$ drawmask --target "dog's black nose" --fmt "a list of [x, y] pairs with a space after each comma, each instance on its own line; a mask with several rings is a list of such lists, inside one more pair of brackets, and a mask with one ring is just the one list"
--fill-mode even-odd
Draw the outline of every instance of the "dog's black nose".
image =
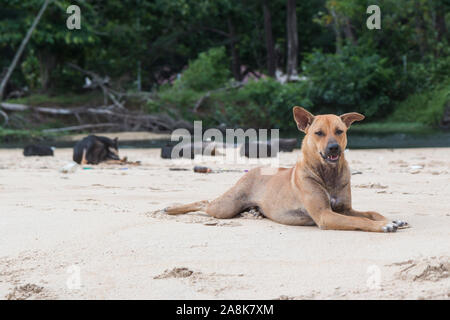
[[340, 148], [339, 144], [335, 143], [331, 143], [327, 145], [327, 154], [336, 154], [340, 152]]

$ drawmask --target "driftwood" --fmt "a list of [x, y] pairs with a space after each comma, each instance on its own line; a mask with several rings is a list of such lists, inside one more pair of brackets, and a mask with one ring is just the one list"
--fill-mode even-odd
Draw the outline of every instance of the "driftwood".
[[92, 129], [117, 127], [119, 126], [119, 124], [111, 123], [102, 123], [98, 124], [87, 124], [76, 126], [72, 126], [60, 128], [48, 129], [44, 129], [43, 132], [46, 133], [53, 133], [71, 131], [75, 131], [88, 129]]
[[36, 107], [19, 104], [7, 103], [0, 103], [0, 108], [7, 111], [26, 111], [28, 110], [40, 113], [46, 114], [68, 116], [75, 116], [81, 124], [80, 115], [90, 115], [95, 117], [100, 121], [102, 117], [107, 120], [96, 124], [82, 124], [79, 126], [73, 126], [65, 128], [43, 130], [49, 132], [71, 131], [91, 128], [120, 126], [126, 129], [131, 129], [136, 130], [140, 129], [158, 132], [166, 132], [171, 131], [183, 125], [180, 121], [176, 121], [170, 117], [164, 114], [156, 115], [152, 115], [136, 113], [132, 113], [125, 109], [119, 110], [113, 105], [105, 107], [85, 107], [71, 108], [47, 107]]

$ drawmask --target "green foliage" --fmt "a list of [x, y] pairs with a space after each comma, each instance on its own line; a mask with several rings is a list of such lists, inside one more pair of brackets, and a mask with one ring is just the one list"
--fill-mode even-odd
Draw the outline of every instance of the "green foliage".
[[38, 130], [25, 130], [7, 129], [0, 127], [0, 144], [6, 143], [27, 142], [33, 142], [47, 140], [47, 141], [55, 138], [55, 134], [45, 134]]
[[404, 80], [404, 89], [407, 93], [418, 92], [439, 86], [443, 83], [449, 81], [450, 77], [450, 47], [447, 47], [444, 56], [437, 58], [431, 55], [428, 56], [421, 61], [411, 63], [407, 68], [407, 74]]
[[407, 134], [424, 134], [436, 132], [436, 130], [430, 126], [422, 123], [412, 122], [405, 122], [400, 119], [399, 121], [383, 120], [382, 122], [362, 123], [353, 124], [349, 132], [351, 134], [366, 134], [370, 135], [377, 134], [394, 134], [398, 133]]
[[39, 88], [40, 86], [39, 80], [40, 74], [39, 65], [39, 61], [33, 53], [31, 52], [24, 60], [21, 65], [21, 70], [29, 87], [31, 90], [35, 90]]
[[183, 73], [180, 80], [176, 84], [196, 91], [201, 91], [213, 89], [223, 86], [230, 78], [231, 76], [229, 69], [229, 62], [224, 47], [220, 47], [216, 48], [212, 48], [205, 52], [200, 53], [197, 59], [190, 62], [188, 68]]
[[307, 86], [303, 83], [296, 83], [282, 84], [273, 79], [269, 78], [258, 81], [251, 81], [240, 89], [231, 92], [219, 93], [211, 96], [210, 109], [217, 121], [233, 125], [245, 127], [268, 128], [280, 128], [284, 126], [289, 127], [292, 123], [292, 107], [296, 105], [301, 105], [307, 108], [311, 108], [312, 104], [306, 97]]
[[86, 94], [77, 94], [71, 93], [58, 95], [40, 94], [36, 94], [28, 96], [22, 98], [10, 99], [6, 102], [28, 105], [33, 106], [53, 106], [64, 107], [92, 105], [97, 105], [103, 102], [103, 95], [98, 92], [90, 92]]
[[342, 113], [353, 111], [364, 113], [369, 118], [373, 117], [378, 113], [384, 113], [388, 110], [390, 101], [389, 92], [395, 72], [388, 65], [388, 60], [366, 50], [349, 45], [344, 47], [340, 54], [326, 54], [316, 51], [308, 55], [303, 66], [304, 73], [310, 83], [309, 98], [317, 108], [323, 112]]
[[[139, 69], [144, 91], [153, 90], [155, 98], [146, 105], [148, 112], [166, 113], [189, 120], [201, 118], [212, 125], [222, 122], [232, 125], [264, 127], [288, 127], [292, 125], [291, 107], [295, 105], [305, 106], [315, 113], [359, 111], [367, 116], [370, 121], [389, 116], [395, 107], [393, 119], [436, 124], [442, 112], [445, 89], [441, 84], [448, 83], [450, 72], [450, 49], [447, 32], [440, 30], [440, 21], [449, 21], [450, 1], [412, 0], [378, 0], [373, 2], [382, 8], [382, 30], [370, 30], [365, 26], [367, 1], [355, 0], [331, 0], [297, 1], [296, 6], [299, 46], [298, 59], [304, 68], [299, 70], [302, 81], [283, 85], [272, 79], [251, 82], [239, 89], [213, 91], [230, 83], [232, 62], [236, 65], [236, 55], [243, 70], [260, 74], [266, 72], [267, 59], [266, 37], [263, 2], [271, 12], [271, 23], [278, 68], [284, 71], [286, 64], [286, 0], [257, 1], [223, 0], [165, 0], [147, 1], [141, 0], [79, 1], [59, 0], [52, 1], [33, 34], [21, 59], [9, 82], [8, 92], [24, 86], [47, 94], [28, 99], [43, 105], [71, 106], [80, 103], [77, 93], [84, 82], [84, 75], [68, 67], [68, 62], [77, 64], [102, 76], [109, 75], [111, 87], [120, 91], [134, 90]], [[9, 65], [16, 51], [43, 2], [42, 0], [0, 0], [0, 72]], [[82, 30], [66, 29], [67, 7], [72, 4], [80, 5]], [[201, 97], [213, 90], [203, 102], [199, 112], [194, 114], [192, 110]], [[173, 86], [159, 86], [179, 73], [183, 73]], [[424, 108], [417, 107], [418, 101]]]
[[413, 94], [403, 101], [397, 104], [393, 113], [389, 118], [392, 121], [397, 121], [421, 123], [434, 126], [437, 126], [443, 115], [445, 107], [450, 101], [450, 81], [433, 90]]
[[148, 112], [153, 113], [166, 113], [170, 115], [178, 117], [182, 117], [189, 120], [193, 120], [194, 116], [191, 111], [194, 106], [196, 102], [204, 93], [195, 91], [189, 88], [183, 88], [176, 86], [163, 86], [160, 90], [156, 99], [152, 100], [146, 104], [146, 108]]

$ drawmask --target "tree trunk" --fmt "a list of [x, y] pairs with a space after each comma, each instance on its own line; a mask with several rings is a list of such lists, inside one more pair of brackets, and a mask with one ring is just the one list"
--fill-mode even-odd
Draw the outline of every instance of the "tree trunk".
[[267, 63], [268, 75], [271, 77], [275, 77], [276, 67], [276, 60], [275, 49], [272, 31], [271, 12], [267, 0], [264, 0], [263, 4], [264, 18], [264, 26], [266, 43], [267, 57]]
[[354, 45], [358, 44], [357, 43], [356, 38], [352, 30], [352, 27], [350, 21], [348, 17], [345, 17], [345, 21], [344, 32], [347, 39]]
[[341, 32], [339, 24], [338, 17], [334, 9], [332, 8], [331, 7], [330, 12], [333, 18], [333, 23], [332, 27], [335, 34], [336, 40], [335, 39], [336, 47], [336, 53], [340, 53], [341, 52], [342, 44], [342, 39]]
[[47, 7], [51, 0], [45, 0], [45, 1], [40, 10], [33, 23], [29, 29], [18, 50], [7, 72], [0, 85], [0, 102], [3, 98], [4, 92], [8, 81], [18, 62], [33, 32], [40, 20]]
[[436, 26], [438, 33], [438, 41], [445, 39], [447, 33], [446, 20], [445, 21], [446, 6], [445, 4], [441, 2], [437, 7], [436, 14]]
[[237, 40], [233, 23], [232, 24], [232, 20], [229, 16], [228, 21], [228, 25], [230, 40], [230, 46], [232, 58], [232, 72], [234, 77], [236, 81], [241, 81], [241, 68], [238, 49], [237, 48]]
[[415, 29], [420, 53], [422, 57], [426, 54], [427, 50], [427, 41], [425, 32], [426, 32], [425, 24], [423, 16], [423, 11], [421, 7], [420, 8], [420, 3], [416, 0], [414, 4], [415, 8]]
[[51, 83], [50, 79], [51, 73], [54, 69], [56, 66], [56, 59], [54, 55], [52, 54], [50, 50], [42, 49], [38, 54], [38, 58], [40, 65], [40, 76], [41, 88], [42, 92], [46, 92], [49, 88]]
[[289, 81], [292, 77], [297, 75], [297, 68], [298, 44], [297, 24], [296, 9], [296, 0], [287, 0], [287, 81]]

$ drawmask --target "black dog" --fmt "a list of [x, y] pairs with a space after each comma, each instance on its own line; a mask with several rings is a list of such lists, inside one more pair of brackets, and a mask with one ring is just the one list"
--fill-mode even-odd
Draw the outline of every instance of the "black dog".
[[23, 154], [25, 156], [53, 156], [54, 154], [53, 149], [54, 148], [43, 145], [33, 144], [32, 145], [28, 145], [24, 147]]
[[76, 143], [74, 147], [73, 158], [74, 161], [80, 164], [83, 159], [83, 152], [85, 160], [89, 164], [97, 164], [103, 161], [112, 160], [120, 160], [118, 153], [118, 137], [113, 140], [106, 137], [100, 136], [90, 135], [84, 138], [80, 141]]

